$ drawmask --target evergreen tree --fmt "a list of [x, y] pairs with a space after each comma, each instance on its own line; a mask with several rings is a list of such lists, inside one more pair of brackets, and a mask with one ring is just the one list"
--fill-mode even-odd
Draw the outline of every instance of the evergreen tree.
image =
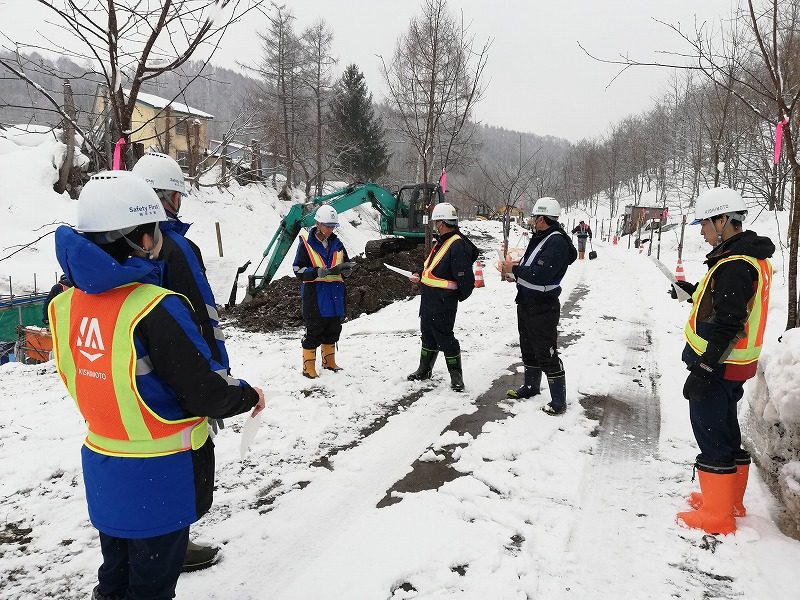
[[341, 173], [362, 181], [374, 181], [386, 173], [389, 161], [388, 149], [384, 139], [383, 121], [375, 114], [372, 103], [372, 94], [368, 91], [363, 75], [355, 64], [350, 64], [335, 85], [330, 105], [329, 122], [329, 139], [333, 140], [338, 149], [337, 170]]

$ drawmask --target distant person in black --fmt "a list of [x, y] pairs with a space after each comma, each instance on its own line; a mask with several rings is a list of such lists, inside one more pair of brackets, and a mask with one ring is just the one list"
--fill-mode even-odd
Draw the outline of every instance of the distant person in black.
[[58, 281], [51, 289], [47, 297], [43, 306], [43, 317], [42, 321], [45, 326], [49, 326], [49, 322], [48, 307], [54, 298], [64, 291], [73, 286], [66, 274], [62, 274]]
[[453, 332], [458, 307], [458, 303], [468, 298], [474, 289], [474, 275], [472, 266], [478, 255], [478, 249], [458, 228], [456, 208], [448, 203], [440, 203], [435, 206], [431, 216], [437, 239], [424, 263], [422, 274], [414, 273], [408, 278], [414, 283], [422, 283], [420, 310], [421, 340], [422, 344], [419, 368], [408, 376], [409, 381], [431, 379], [433, 366], [440, 350], [444, 354], [451, 381], [451, 388], [456, 391], [464, 391], [460, 345]]
[[547, 197], [538, 199], [531, 214], [536, 230], [521, 261], [504, 260], [502, 271], [508, 280], [516, 280], [517, 288], [516, 300], [521, 352], [524, 366], [524, 384], [515, 390], [508, 390], [507, 396], [520, 400], [540, 394], [542, 372], [547, 376], [551, 399], [541, 410], [551, 416], [563, 414], [566, 410], [566, 380], [564, 367], [557, 350], [557, 328], [560, 317], [560, 283], [568, 268], [576, 259], [577, 253], [568, 234], [561, 227], [557, 220], [560, 214], [560, 205], [554, 198]]
[[577, 226], [570, 232], [574, 235], [577, 235], [578, 243], [578, 259], [583, 260], [585, 253], [587, 239], [592, 240], [592, 232], [590, 226], [581, 220]]

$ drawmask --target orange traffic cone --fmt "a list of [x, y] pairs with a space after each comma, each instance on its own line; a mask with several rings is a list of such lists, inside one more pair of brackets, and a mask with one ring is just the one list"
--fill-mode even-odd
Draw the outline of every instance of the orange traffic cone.
[[683, 267], [681, 258], [678, 258], [675, 274], [676, 281], [686, 281]]
[[475, 283], [474, 288], [480, 288], [485, 287], [484, 280], [483, 269], [483, 265], [481, 260], [475, 262], [475, 268], [474, 273], [475, 279]]

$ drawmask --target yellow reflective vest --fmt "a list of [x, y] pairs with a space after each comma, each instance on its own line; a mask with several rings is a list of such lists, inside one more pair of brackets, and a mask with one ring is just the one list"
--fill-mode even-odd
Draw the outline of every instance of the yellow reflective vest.
[[460, 235], [456, 234], [448, 238], [440, 247], [438, 244], [432, 248], [424, 263], [423, 270], [420, 280], [422, 284], [430, 287], [454, 290], [459, 289], [456, 281], [439, 278], [433, 274], [433, 271], [438, 265], [447, 253], [451, 245], [456, 241], [461, 239]]
[[[323, 258], [312, 246], [308, 240], [308, 231], [304, 228], [300, 233], [300, 238], [305, 247], [313, 267], [324, 268], [330, 268], [343, 263], [344, 257], [344, 250], [339, 250], [333, 253], [330, 266], [326, 264]], [[317, 277], [316, 279], [304, 281], [303, 283], [328, 282], [343, 282], [343, 278], [341, 274], [330, 274], [324, 277]]]
[[758, 259], [744, 255], [732, 255], [719, 261], [710, 269], [699, 283], [692, 297], [692, 308], [684, 330], [684, 335], [688, 344], [698, 356], [705, 352], [708, 343], [698, 332], [697, 318], [714, 273], [721, 265], [734, 260], [744, 260], [755, 268], [758, 274], [758, 280], [754, 295], [750, 300], [748, 306], [748, 316], [740, 336], [722, 357], [722, 362], [733, 367], [743, 367], [740, 374], [745, 379], [754, 376], [757, 362], [761, 352], [766, 324], [772, 276], [772, 267], [769, 259]]

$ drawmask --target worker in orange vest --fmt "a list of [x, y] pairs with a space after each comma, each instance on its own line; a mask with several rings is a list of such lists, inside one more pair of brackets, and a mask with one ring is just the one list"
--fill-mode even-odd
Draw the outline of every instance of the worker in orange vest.
[[743, 231], [742, 224], [747, 212], [746, 204], [740, 193], [728, 188], [713, 188], [702, 193], [696, 201], [695, 214], [704, 240], [714, 248], [707, 256], [708, 271], [697, 285], [681, 281], [676, 284], [691, 294], [692, 307], [684, 332], [686, 343], [682, 357], [690, 372], [683, 389], [684, 396], [689, 402], [690, 419], [699, 450], [695, 464], [702, 492], [690, 494], [689, 503], [694, 510], [678, 513], [678, 523], [714, 534], [727, 534], [736, 531], [735, 516], [745, 516], [743, 498], [748, 479], [750, 456], [743, 448], [736, 403], [743, 397], [743, 382], [755, 375], [766, 323], [772, 274], [771, 257], [776, 249], [772, 241], [751, 231]]
[[60, 294], [50, 303], [49, 316], [57, 371], [85, 420], [88, 431], [81, 451], [84, 481], [90, 520], [99, 531], [103, 559], [92, 600], [158, 600], [173, 598], [186, 553], [190, 525], [211, 508], [214, 483], [214, 447], [208, 433], [208, 417], [226, 418], [252, 410], [255, 416], [265, 405], [262, 391], [230, 376], [213, 358], [185, 298], [160, 286], [162, 265], [157, 260], [162, 244], [159, 222], [167, 218], [156, 193], [139, 177], [123, 170], [95, 174], [79, 193], [77, 229], [60, 226], [55, 235], [57, 259], [74, 286]]

